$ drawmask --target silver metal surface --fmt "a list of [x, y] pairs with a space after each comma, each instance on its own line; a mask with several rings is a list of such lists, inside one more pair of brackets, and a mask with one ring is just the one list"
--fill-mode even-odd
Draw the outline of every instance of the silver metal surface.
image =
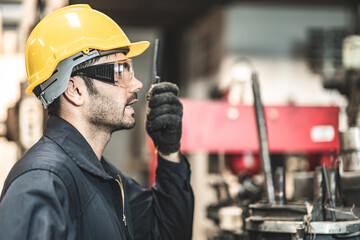
[[350, 171], [346, 172], [346, 171], [341, 174], [341, 180], [344, 193], [345, 197], [346, 203], [349, 206], [353, 206], [351, 205], [355, 204], [355, 206], [360, 206], [360, 173], [355, 171]]
[[341, 151], [340, 152], [343, 164], [343, 170], [346, 171], [359, 171], [360, 169], [360, 129], [356, 127], [352, 127], [347, 130], [347, 131], [339, 133], [339, 138]]
[[331, 200], [335, 205], [336, 207], [337, 199], [337, 188], [336, 177], [336, 173], [335, 169], [331, 168], [330, 170], [329, 168], [329, 180], [331, 195]]
[[285, 171], [284, 167], [277, 167], [274, 173], [274, 183], [275, 195], [275, 199], [276, 203], [282, 205], [286, 203], [285, 184]]
[[351, 150], [353, 151], [343, 151], [342, 150], [341, 155], [343, 166], [343, 170], [346, 171], [360, 171], [360, 150], [354, 151], [356, 150]]
[[314, 182], [314, 172], [308, 172], [303, 171], [299, 172], [293, 172], [294, 186], [293, 186], [296, 191], [294, 191], [294, 194], [293, 201], [302, 200], [312, 201], [313, 199], [314, 192], [313, 188]]
[[303, 224], [301, 224], [297, 226], [296, 230], [296, 234], [295, 239], [298, 240], [303, 240], [305, 237], [305, 225]]
[[352, 127], [347, 130], [347, 131], [339, 133], [339, 139], [340, 143], [341, 151], [356, 150], [360, 150], [360, 129], [356, 127]]
[[324, 211], [324, 190], [323, 185], [324, 187], [323, 180], [323, 176], [321, 167], [315, 167], [314, 178], [313, 186], [314, 194], [313, 202], [314, 206], [313, 215], [313, 220], [318, 221], [324, 220], [323, 209]]
[[320, 167], [316, 167], [315, 169], [314, 176], [314, 184], [313, 188], [314, 192], [314, 198], [315, 202], [318, 198], [323, 198], [323, 177], [322, 172]]
[[342, 62], [343, 60], [343, 66], [347, 69], [354, 69], [358, 70], [360, 66], [360, 36], [356, 35], [350, 35], [343, 40], [343, 46], [342, 53], [343, 57]]
[[[252, 217], [248, 217], [245, 221], [246, 230], [252, 231], [274, 233], [291, 233], [296, 234], [297, 228], [303, 221], [261, 221], [257, 218], [253, 219]], [[338, 222], [323, 221], [311, 222], [310, 224], [312, 228], [312, 232], [318, 234], [347, 234], [355, 232], [360, 230], [360, 220], [352, 220], [350, 221], [336, 221]]]
[[[331, 197], [332, 195], [330, 183], [328, 169], [327, 171], [327, 167], [324, 163], [323, 168], [323, 174], [325, 186], [326, 191], [328, 198], [330, 195], [330, 199], [329, 197], [328, 202], [331, 208], [334, 209], [335, 209], [335, 203]], [[335, 223], [336, 219], [335, 213], [336, 212], [332, 211], [330, 212], [332, 221], [334, 221]]]

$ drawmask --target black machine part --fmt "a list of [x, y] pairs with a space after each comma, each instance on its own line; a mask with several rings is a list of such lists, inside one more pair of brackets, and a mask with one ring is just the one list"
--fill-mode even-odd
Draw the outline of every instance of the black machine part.
[[154, 54], [153, 63], [153, 69], [154, 81], [153, 83], [155, 84], [160, 83], [161, 79], [159, 75], [158, 74], [158, 60], [159, 50], [160, 40], [158, 39], [156, 39], [155, 42]]

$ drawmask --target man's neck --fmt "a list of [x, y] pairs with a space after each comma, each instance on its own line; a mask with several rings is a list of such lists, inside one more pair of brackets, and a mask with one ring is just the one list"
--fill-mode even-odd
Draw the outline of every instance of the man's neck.
[[89, 144], [99, 160], [101, 160], [104, 150], [111, 137], [111, 133], [109, 133], [93, 125], [86, 121], [85, 121], [79, 117], [70, 117], [65, 115], [65, 117], [63, 114], [62, 118], [67, 121], [75, 127], [83, 136]]

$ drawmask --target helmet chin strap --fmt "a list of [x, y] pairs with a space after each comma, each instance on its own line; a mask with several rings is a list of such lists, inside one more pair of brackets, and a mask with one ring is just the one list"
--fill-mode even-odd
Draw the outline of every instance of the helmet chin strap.
[[79, 64], [98, 56], [100, 56], [100, 52], [97, 50], [90, 50], [88, 54], [84, 54], [82, 51], [68, 58], [61, 61], [57, 66], [52, 76], [47, 80], [41, 84], [34, 88], [33, 93], [38, 97], [42, 104], [45, 109], [57, 98], [66, 91], [69, 81], [73, 67]]

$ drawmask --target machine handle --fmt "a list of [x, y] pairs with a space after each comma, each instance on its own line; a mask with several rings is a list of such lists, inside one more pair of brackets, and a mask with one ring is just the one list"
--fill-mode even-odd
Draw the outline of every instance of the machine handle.
[[256, 118], [259, 142], [261, 160], [265, 178], [267, 194], [270, 203], [275, 205], [275, 193], [274, 189], [272, 173], [270, 157], [268, 143], [267, 135], [267, 131], [263, 107], [261, 99], [259, 85], [257, 75], [256, 73], [252, 73], [252, 83], [254, 98], [254, 107]]

